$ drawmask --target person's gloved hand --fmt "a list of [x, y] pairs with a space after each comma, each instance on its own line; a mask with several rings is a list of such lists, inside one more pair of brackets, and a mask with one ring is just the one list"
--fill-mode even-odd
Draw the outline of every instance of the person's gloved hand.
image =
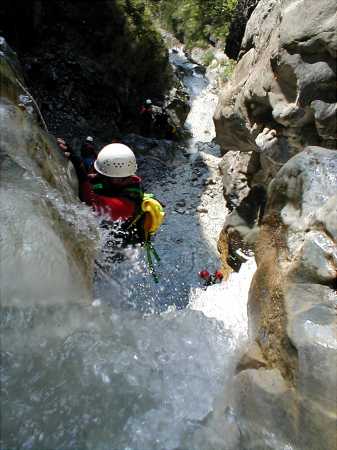
[[67, 145], [60, 143], [58, 145], [60, 149], [64, 151], [65, 153], [68, 149]]

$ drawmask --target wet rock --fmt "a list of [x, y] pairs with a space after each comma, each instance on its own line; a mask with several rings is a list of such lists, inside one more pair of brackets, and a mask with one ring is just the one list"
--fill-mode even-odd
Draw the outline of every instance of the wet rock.
[[236, 369], [238, 373], [244, 370], [253, 369], [265, 368], [267, 365], [266, 361], [263, 356], [260, 348], [256, 343], [252, 343], [247, 351], [240, 361]]
[[[336, 120], [335, 60], [336, 36], [333, 30], [335, 4], [330, 0], [318, 3], [313, 0], [293, 2], [261, 0], [248, 23], [239, 60], [231, 80], [223, 90], [215, 116], [217, 140], [225, 154], [222, 171], [226, 198], [232, 201], [234, 208], [227, 219], [219, 241], [223, 264], [238, 270], [241, 264], [240, 247], [252, 245], [256, 252], [258, 269], [251, 286], [248, 309], [250, 334], [259, 348], [259, 356], [252, 358], [249, 351], [239, 366], [235, 385], [237, 408], [243, 448], [271, 449], [290, 448], [310, 450], [336, 448], [336, 384], [337, 350], [335, 334], [336, 324], [336, 190], [336, 151], [327, 150], [336, 148]], [[319, 144], [328, 148], [307, 147]], [[232, 151], [239, 155], [235, 162]]]
[[[167, 140], [143, 137], [132, 133], [123, 136], [123, 142], [131, 147], [137, 156], [154, 162], [157, 161], [160, 167], [155, 171], [159, 172], [168, 167], [173, 167], [178, 166], [186, 161], [183, 155], [184, 147], [177, 143]], [[170, 176], [170, 182], [177, 183], [174, 179], [177, 175], [171, 171]]]
[[190, 110], [189, 96], [187, 92], [182, 83], [178, 79], [175, 82], [175, 87], [171, 89], [165, 101], [164, 106], [165, 111], [168, 115], [170, 124], [174, 126], [176, 129], [180, 129], [183, 127]]
[[[265, 443], [268, 433], [275, 435], [278, 443], [269, 448], [275, 449], [280, 448], [280, 443], [290, 443], [297, 448], [309, 450], [324, 449], [337, 449], [336, 410], [337, 387], [335, 382], [337, 365], [336, 318], [337, 295], [336, 291], [337, 267], [337, 213], [336, 209], [337, 175], [337, 152], [319, 147], [309, 147], [286, 163], [273, 180], [269, 189], [266, 209], [256, 247], [258, 268], [251, 287], [248, 307], [251, 335], [261, 352], [265, 361], [265, 368], [251, 368], [244, 364], [236, 382], [238, 406], [244, 422], [243, 427], [244, 442], [259, 440]], [[272, 409], [278, 403], [278, 411]]]
[[204, 162], [203, 155], [199, 152], [198, 151], [195, 155], [194, 153], [192, 157], [191, 155], [191, 162], [193, 167], [196, 168], [203, 168], [205, 164]]
[[196, 211], [199, 213], [204, 214], [208, 213], [208, 208], [200, 206], [198, 207], [197, 207]]
[[248, 194], [250, 189], [249, 184], [249, 180], [256, 170], [256, 166], [253, 162], [252, 153], [247, 153], [235, 152], [229, 151], [223, 157], [219, 165], [220, 174], [222, 175], [222, 182], [224, 191], [224, 195], [227, 202], [227, 207], [232, 210], [239, 205]]
[[216, 185], [217, 183], [216, 179], [212, 178], [208, 180], [208, 185]]
[[[26, 88], [23, 84], [19, 86], [16, 80], [22, 80], [22, 74], [14, 68], [20, 67], [13, 54], [2, 55], [0, 72], [2, 83], [2, 96], [0, 104], [0, 128], [1, 136], [0, 157], [2, 164], [0, 171], [1, 203], [1, 235], [7, 238], [1, 242], [0, 252], [6, 263], [1, 265], [2, 291], [2, 306], [30, 306], [36, 304], [53, 307], [62, 303], [82, 303], [90, 300], [98, 234], [96, 222], [78, 199], [78, 182], [71, 163], [62, 155], [54, 139], [40, 128], [36, 114], [32, 115], [28, 114], [27, 109], [22, 110], [15, 104], [18, 96], [29, 105], [34, 102], [21, 96], [27, 95]], [[17, 277], [19, 267], [21, 275]]]

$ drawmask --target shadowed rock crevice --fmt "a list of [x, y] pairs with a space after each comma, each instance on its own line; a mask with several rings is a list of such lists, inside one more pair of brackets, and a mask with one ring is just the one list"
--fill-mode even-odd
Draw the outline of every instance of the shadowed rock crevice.
[[229, 35], [227, 39], [226, 44], [225, 51], [228, 56], [233, 59], [237, 59], [239, 54], [242, 40], [244, 36], [246, 25], [250, 17], [253, 12], [259, 1], [260, 0], [239, 0], [236, 9], [233, 19], [230, 26]]
[[290, 386], [295, 386], [298, 372], [298, 356], [296, 348], [287, 336], [287, 313], [285, 308], [284, 293], [286, 286], [286, 279], [277, 268], [280, 260], [287, 259], [287, 248], [285, 238], [286, 230], [279, 217], [274, 213], [265, 218], [255, 251], [259, 269], [252, 282], [250, 299], [248, 308], [250, 320], [250, 327], [251, 335], [259, 345], [266, 362], [266, 367], [270, 369], [278, 369]]
[[11, 45], [15, 46], [25, 71], [28, 85], [41, 107], [44, 116], [52, 132], [63, 135], [69, 139], [75, 134], [92, 134], [93, 129], [107, 139], [111, 140], [118, 131], [137, 131], [139, 124], [139, 110], [143, 101], [149, 97], [156, 101], [162, 101], [170, 89], [172, 80], [167, 51], [161, 37], [154, 27], [148, 12], [142, 2], [114, 1], [108, 0], [97, 3], [89, 1], [71, 3], [61, 0], [22, 2], [5, 0], [0, 7], [0, 16], [3, 20], [1, 31]]

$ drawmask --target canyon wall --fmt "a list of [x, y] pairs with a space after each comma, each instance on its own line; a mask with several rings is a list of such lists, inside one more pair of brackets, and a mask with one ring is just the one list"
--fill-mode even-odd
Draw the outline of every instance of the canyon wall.
[[232, 79], [223, 90], [215, 116], [217, 139], [224, 153], [221, 169], [224, 181], [224, 192], [231, 210], [223, 229], [220, 245], [228, 262], [237, 270], [242, 262], [240, 249], [254, 248], [258, 267], [251, 287], [248, 308], [251, 345], [239, 364], [235, 383], [237, 412], [241, 428], [242, 448], [252, 450], [291, 448], [306, 450], [329, 450], [337, 448], [336, 420], [337, 416], [337, 338], [336, 334], [337, 278], [337, 197], [336, 104], [336, 6], [334, 1], [291, 0], [260, 0], [248, 22], [240, 53], [240, 57]]

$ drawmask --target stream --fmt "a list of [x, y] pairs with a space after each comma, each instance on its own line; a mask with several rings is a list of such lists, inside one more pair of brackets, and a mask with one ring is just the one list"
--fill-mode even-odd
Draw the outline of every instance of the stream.
[[234, 412], [230, 406], [232, 380], [237, 362], [248, 340], [246, 308], [249, 286], [256, 267], [253, 258], [228, 280], [204, 289], [197, 274], [203, 268], [213, 272], [220, 267], [216, 244], [227, 213], [218, 168], [220, 149], [212, 141], [215, 135], [212, 119], [217, 100], [215, 88], [205, 75], [178, 48], [170, 53], [171, 63], [184, 70], [184, 83], [191, 96], [191, 110], [186, 124], [192, 134], [185, 163], [164, 168], [158, 178], [148, 170], [144, 175], [146, 190], [154, 193], [166, 206], [166, 219], [153, 243], [162, 260], [157, 268], [160, 283], [155, 284], [148, 272], [142, 248], [129, 248], [124, 250], [120, 261], [111, 265], [108, 272], [98, 273], [93, 304], [87, 305], [75, 302], [37, 306], [20, 305], [4, 308], [2, 316], [2, 365], [1, 369], [2, 423], [1, 450], [17, 449], [48, 450], [239, 450], [240, 435]]

